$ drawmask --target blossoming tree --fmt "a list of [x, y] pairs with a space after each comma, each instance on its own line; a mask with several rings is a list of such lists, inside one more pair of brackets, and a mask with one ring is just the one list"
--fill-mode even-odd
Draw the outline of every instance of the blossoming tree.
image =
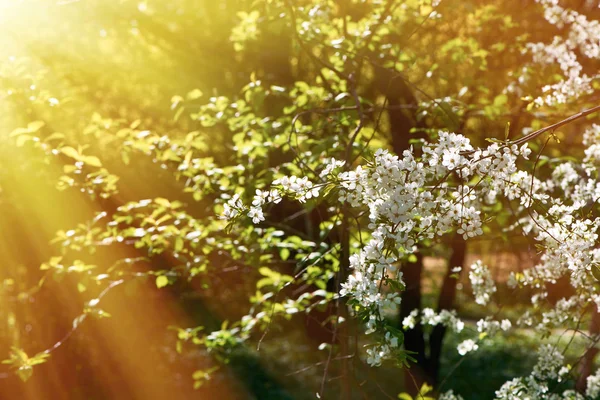
[[[101, 212], [88, 224], [56, 234], [62, 255], [42, 265], [43, 270], [84, 275], [104, 288], [73, 324], [74, 331], [88, 315], [102, 316], [102, 297], [129, 279], [152, 276], [159, 288], [204, 276], [226, 264], [241, 265], [259, 275], [247, 314], [209, 333], [199, 327], [178, 328], [179, 351], [187, 341], [204, 347], [224, 362], [235, 347], [268, 341], [277, 322], [299, 316], [316, 319], [326, 332], [319, 347], [326, 349], [318, 397], [332, 396], [328, 386], [330, 364], [340, 370], [339, 396], [352, 399], [353, 369], [363, 363], [374, 369], [390, 363], [405, 371], [408, 391], [414, 394], [430, 383], [441, 400], [462, 398], [445, 389], [439, 375], [442, 344], [447, 330], [470, 335], [453, 350], [463, 357], [483, 349], [485, 341], [515, 329], [526, 329], [540, 339], [538, 362], [528, 376], [514, 378], [494, 390], [497, 399], [591, 399], [600, 396], [600, 373], [593, 370], [600, 301], [598, 231], [600, 132], [598, 94], [600, 58], [599, 4], [539, 0], [521, 4], [424, 0], [353, 2], [272, 0], [241, 11], [229, 37], [241, 61], [264, 61], [237, 95], [205, 97], [199, 89], [171, 99], [176, 118], [186, 118], [199, 129], [178, 136], [158, 134], [134, 121], [115, 121], [95, 116], [88, 128], [95, 140], [113, 147], [127, 164], [131, 157], [147, 156], [170, 174], [203, 209], [200, 218], [181, 202], [158, 197], [119, 204], [112, 213]], [[516, 320], [492, 312], [475, 322], [463, 320], [455, 308], [457, 290], [467, 291], [478, 306], [502, 305], [498, 283], [482, 260], [465, 266], [468, 244], [482, 237], [497, 239], [514, 235], [531, 244], [538, 259], [533, 267], [511, 273], [507, 283], [511, 293], [526, 293], [530, 299], [527, 311]], [[117, 179], [98, 157], [69, 145], [67, 138], [42, 138], [43, 123], [33, 123], [10, 133], [17, 146], [29, 146], [47, 157], [65, 156], [71, 162], [58, 182], [61, 189], [76, 188], [90, 195], [112, 200], [118, 191]], [[140, 259], [126, 258], [100, 274], [81, 259], [69, 266], [62, 263], [85, 248], [123, 244], [145, 251]], [[426, 307], [422, 300], [423, 257], [441, 253], [449, 258], [435, 307]], [[564, 356], [568, 349], [548, 339], [553, 331], [585, 336], [586, 348], [573, 365]], [[44, 362], [60, 343], [32, 357], [15, 348], [6, 362], [28, 377], [34, 365]], [[169, 255], [178, 262], [173, 268], [133, 273], [126, 266]], [[269, 40], [284, 37], [288, 54], [275, 67], [265, 60]], [[210, 157], [206, 137], [230, 137], [231, 154]], [[571, 293], [553, 303], [548, 301], [551, 284], [567, 280]], [[193, 374], [198, 387], [210, 378], [211, 368]], [[467, 290], [457, 284], [464, 272], [470, 283]]]

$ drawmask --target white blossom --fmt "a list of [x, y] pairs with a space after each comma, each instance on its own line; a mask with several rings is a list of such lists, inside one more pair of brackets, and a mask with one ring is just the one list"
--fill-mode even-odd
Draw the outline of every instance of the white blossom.
[[600, 370], [597, 370], [595, 374], [591, 375], [587, 378], [586, 395], [590, 398], [596, 398], [600, 397]]
[[496, 292], [496, 287], [489, 271], [479, 260], [470, 267], [469, 277], [476, 303], [482, 305], [486, 305], [489, 301], [492, 294]]
[[472, 351], [476, 351], [479, 347], [476, 342], [471, 339], [467, 339], [459, 344], [457, 347], [458, 353], [462, 356], [463, 356]]

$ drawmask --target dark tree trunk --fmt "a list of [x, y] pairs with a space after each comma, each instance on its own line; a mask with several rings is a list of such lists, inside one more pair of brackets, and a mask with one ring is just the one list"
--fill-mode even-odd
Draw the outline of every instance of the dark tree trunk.
[[[590, 375], [593, 368], [594, 361], [596, 356], [599, 351], [594, 345], [587, 350], [582, 359], [579, 370], [579, 376], [576, 385], [576, 390], [584, 394], [587, 386], [587, 379]], [[589, 334], [592, 338], [600, 332], [600, 314], [595, 305], [592, 305], [593, 309], [592, 319], [590, 323]]]
[[[421, 128], [425, 127], [423, 123], [416, 118], [415, 113], [418, 102], [413, 92], [403, 78], [388, 70], [381, 69], [376, 72], [378, 77], [377, 84], [380, 91], [387, 97], [390, 108], [389, 115], [393, 150], [400, 157], [404, 150], [410, 149], [411, 139], [424, 138]], [[426, 382], [432, 385], [436, 385], [439, 374], [443, 341], [446, 331], [445, 327], [440, 325], [435, 327], [426, 343], [421, 324], [405, 332], [405, 349], [417, 353], [412, 356], [417, 360], [417, 364], [405, 371], [405, 379], [406, 387], [415, 389], [407, 391], [413, 395], [417, 393], [421, 385]], [[417, 257], [417, 262], [404, 265], [403, 272], [403, 278], [406, 285], [406, 290], [402, 295], [402, 299], [400, 315], [400, 324], [411, 311], [421, 309], [421, 279], [423, 268], [423, 256], [420, 252]], [[438, 301], [438, 312], [445, 309], [449, 310], [453, 308], [456, 294], [456, 286], [457, 280], [451, 277], [451, 268], [463, 265], [466, 252], [466, 244], [462, 237], [456, 235], [452, 242], [453, 251], [449, 261]], [[417, 128], [416, 133], [412, 132], [413, 128]]]
[[[453, 250], [447, 268], [438, 300], [437, 312], [454, 309], [454, 303], [456, 295], [456, 285], [459, 279], [452, 276], [452, 268], [459, 266], [463, 266], [466, 254], [466, 241], [458, 234], [453, 237], [452, 246]], [[438, 382], [444, 336], [447, 328], [442, 325], [437, 325], [434, 328], [429, 340], [430, 350], [428, 369], [428, 374], [434, 384]]]
[[[404, 345], [406, 350], [417, 353], [412, 356], [417, 360], [417, 364], [405, 371], [405, 381], [408, 388], [412, 388], [409, 393], [416, 394], [423, 383], [427, 383], [434, 386], [438, 383], [441, 361], [443, 341], [447, 329], [442, 325], [435, 326], [427, 342], [421, 325], [417, 324], [414, 328], [406, 331]], [[421, 282], [423, 267], [423, 257], [419, 253], [416, 263], [406, 264], [403, 270], [403, 277], [407, 288], [402, 294], [402, 304], [400, 314], [400, 323], [415, 309], [421, 310], [422, 287]], [[457, 234], [452, 241], [453, 251], [449, 260], [438, 301], [437, 311], [446, 310], [451, 310], [454, 306], [457, 279], [452, 276], [452, 268], [463, 265], [466, 253], [466, 242]]]
[[[410, 106], [417, 107], [417, 100], [411, 90], [402, 79], [395, 76], [392, 71], [381, 69], [376, 72], [378, 89], [385, 95], [390, 108], [388, 112], [393, 150], [400, 157], [404, 150], [410, 149], [410, 139], [418, 137], [412, 134], [410, 130], [418, 124], [411, 109], [402, 109], [398, 106]], [[406, 331], [404, 335], [404, 346], [406, 350], [413, 352], [412, 356], [418, 361], [409, 369], [405, 369], [404, 381], [409, 393], [416, 394], [421, 386], [425, 382], [431, 383], [426, 369], [427, 361], [424, 333], [421, 325], [417, 324], [414, 328]], [[423, 257], [422, 253], [417, 253], [417, 259], [415, 263], [405, 264], [402, 269], [404, 282], [407, 288], [401, 295], [402, 299], [400, 313], [400, 324], [414, 310], [421, 310], [421, 279], [423, 268]]]
[[386, 96], [389, 109], [388, 115], [390, 122], [391, 139], [393, 150], [398, 156], [402, 155], [403, 151], [410, 148], [410, 139], [423, 138], [422, 132], [412, 133], [412, 128], [423, 128], [417, 120], [414, 113], [418, 105], [418, 102], [413, 93], [404, 80], [393, 74], [393, 72], [388, 70], [378, 70], [376, 83], [380, 91]]
[[[424, 382], [432, 383], [428, 376], [427, 367], [427, 357], [425, 351], [425, 342], [422, 325], [417, 323], [414, 328], [404, 332], [404, 344], [405, 350], [416, 353], [411, 355], [418, 361], [409, 369], [405, 369], [405, 384], [409, 389], [413, 386], [410, 382], [414, 382], [415, 390], [408, 390], [409, 393], [417, 393], [419, 389]], [[423, 258], [422, 254], [418, 253], [416, 263], [404, 264], [402, 269], [404, 282], [406, 286], [406, 290], [401, 294], [400, 324], [414, 310], [420, 310], [421, 306], [421, 280], [423, 268]]]

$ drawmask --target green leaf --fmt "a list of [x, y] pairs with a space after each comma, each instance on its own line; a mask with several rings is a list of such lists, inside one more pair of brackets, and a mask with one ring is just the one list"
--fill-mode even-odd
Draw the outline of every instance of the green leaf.
[[82, 158], [82, 160], [84, 163], [94, 167], [100, 167], [102, 166], [101, 162], [99, 158], [94, 156], [86, 156]]
[[419, 392], [419, 395], [422, 396], [426, 395], [427, 394], [433, 390], [433, 387], [428, 385], [427, 383], [423, 383], [423, 384]]
[[9, 356], [10, 358], [1, 362], [4, 364], [8, 364], [17, 369], [16, 373], [23, 382], [27, 381], [32, 375], [34, 365], [38, 365], [46, 362], [50, 354], [46, 352], [42, 352], [38, 353], [32, 357], [30, 357], [20, 348], [13, 346], [11, 349]]
[[26, 133], [30, 133], [28, 129], [24, 128], [18, 128], [14, 130], [9, 134], [9, 137], [13, 137]]
[[167, 276], [162, 275], [157, 277], [155, 282], [158, 289], [166, 286], [169, 284], [169, 280]]
[[22, 147], [24, 144], [33, 139], [33, 137], [29, 135], [20, 135], [16, 140], [16, 146], [18, 147]]
[[46, 124], [42, 121], [33, 121], [28, 124], [27, 128], [18, 128], [13, 131], [9, 134], [9, 137], [12, 137], [20, 135], [24, 133], [33, 133], [37, 131]]
[[57, 132], [55, 132], [53, 133], [44, 139], [44, 142], [49, 142], [53, 140], [62, 140], [66, 137], [65, 136], [63, 133]]
[[178, 121], [185, 109], [183, 107], [179, 107], [181, 108], [178, 108], [174, 115], [174, 121]]
[[163, 198], [156, 198], [155, 197], [154, 202], [159, 205], [167, 208], [171, 206], [171, 204], [167, 199]]
[[202, 91], [198, 89], [194, 89], [187, 94], [187, 99], [190, 100], [195, 100], [201, 97], [202, 97], [203, 93]]
[[46, 352], [40, 352], [35, 355], [29, 359], [29, 365], [34, 366], [34, 365], [38, 365], [46, 362], [48, 357], [50, 356], [50, 354]]
[[508, 100], [508, 98], [506, 94], [500, 94], [494, 98], [493, 103], [494, 106], [498, 107], [502, 106], [506, 104]]
[[272, 285], [274, 281], [270, 278], [263, 278], [259, 280], [256, 285], [257, 289], [261, 289], [263, 287]]
[[182, 249], [183, 250], [184, 245], [184, 241], [182, 237], [178, 236], [175, 240], [174, 250], [179, 253]]
[[27, 127], [28, 131], [32, 133], [37, 131], [46, 124], [42, 121], [32, 121], [34, 122], [30, 122]]
[[281, 248], [279, 254], [280, 252], [280, 258], [284, 261], [285, 261], [289, 258], [290, 254], [290, 253], [289, 249], [285, 248]]
[[262, 275], [269, 277], [271, 277], [275, 274], [277, 274], [274, 271], [267, 267], [262, 267], [258, 269], [258, 272]]
[[402, 292], [406, 289], [405, 285], [398, 281], [393, 279], [389, 279], [388, 278], [387, 283], [395, 292]]
[[29, 380], [33, 373], [33, 369], [31, 365], [24, 365], [20, 367], [19, 367], [16, 373], [23, 382], [25, 382]]
[[79, 160], [80, 156], [79, 152], [75, 149], [74, 148], [69, 146], [65, 146], [60, 149], [61, 152], [67, 156], [77, 160]]

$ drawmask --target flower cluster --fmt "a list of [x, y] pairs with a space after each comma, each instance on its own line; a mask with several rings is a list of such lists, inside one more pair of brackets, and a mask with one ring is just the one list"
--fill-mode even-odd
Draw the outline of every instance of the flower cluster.
[[258, 223], [265, 220], [262, 208], [264, 204], [268, 202], [276, 204], [280, 202], [282, 198], [277, 190], [265, 191], [259, 190], [261, 189], [256, 189], [255, 195], [250, 208], [247, 215], [252, 219], [253, 223]]
[[320, 175], [321, 179], [327, 176], [332, 173], [335, 169], [343, 167], [345, 165], [345, 161], [336, 160], [335, 158], [330, 158], [324, 163], [325, 167], [321, 170]]
[[479, 320], [476, 325], [477, 325], [477, 331], [483, 334], [484, 332], [488, 336], [492, 336], [496, 334], [499, 330], [506, 331], [511, 330], [512, 324], [510, 320], [506, 319], [499, 321], [492, 320], [491, 316], [486, 318]]
[[[439, 324], [443, 325], [458, 333], [460, 333], [464, 328], [464, 322], [458, 318], [455, 310], [442, 310], [437, 314], [432, 308], [424, 308], [422, 311], [420, 320], [421, 324], [435, 326]], [[413, 329], [418, 322], [419, 310], [414, 308], [408, 316], [404, 318], [402, 322], [404, 329]]]
[[[505, 146], [495, 143], [483, 149], [475, 150], [463, 135], [441, 131], [437, 142], [424, 143], [420, 157], [412, 149], [404, 151], [400, 158], [384, 150], [377, 150], [372, 161], [366, 165], [335, 173], [344, 164], [334, 159], [327, 162], [321, 174], [324, 183], [315, 185], [305, 177], [285, 176], [274, 181], [270, 192], [257, 191], [248, 215], [257, 223], [264, 219], [262, 208], [266, 203], [278, 201], [284, 195], [302, 202], [320, 195], [320, 187], [329, 184], [337, 185], [339, 203], [368, 210], [370, 238], [349, 260], [352, 273], [342, 285], [340, 295], [347, 296], [357, 310], [367, 314], [367, 332], [379, 331], [385, 337], [390, 332], [383, 328], [381, 313], [385, 310], [395, 308], [401, 302], [397, 291], [381, 290], [394, 281], [402, 287], [402, 274], [398, 269], [397, 263], [417, 250], [417, 244], [426, 239], [433, 239], [454, 230], [467, 239], [483, 234], [482, 198], [493, 201], [496, 194], [514, 192], [512, 177], [517, 171], [516, 162], [518, 156], [527, 158], [531, 151], [525, 146]], [[426, 308], [421, 315], [421, 323], [431, 325], [444, 324], [457, 331], [461, 331], [464, 325], [453, 312], [444, 310], [437, 314]], [[473, 270], [474, 286], [479, 303], [484, 304], [493, 290], [481, 264]], [[395, 343], [386, 339], [384, 344], [369, 349], [369, 363], [376, 365], [392, 352]], [[240, 208], [235, 200], [227, 209], [230, 215]], [[414, 326], [416, 315], [411, 314], [404, 325]]]
[[586, 396], [590, 398], [596, 398], [600, 397], [600, 370], [597, 370], [595, 374], [591, 375], [587, 378]]
[[496, 292], [496, 287], [489, 270], [486, 266], [485, 267], [479, 259], [470, 268], [469, 277], [476, 303], [482, 305], [486, 305], [489, 301], [492, 294]]
[[457, 347], [458, 353], [462, 356], [463, 356], [472, 351], [473, 351], [477, 350], [479, 346], [478, 345], [475, 341], [471, 339], [467, 339], [459, 344]]
[[527, 50], [532, 54], [534, 62], [544, 65], [559, 65], [564, 77], [560, 82], [543, 87], [542, 91], [546, 94], [535, 99], [534, 103], [538, 105], [549, 105], [562, 104], [572, 99], [592, 92], [592, 82], [597, 76], [589, 76], [583, 72], [583, 67], [577, 56], [577, 52], [591, 59], [600, 59], [600, 23], [595, 20], [590, 20], [584, 15], [576, 11], [564, 8], [559, 5], [557, 0], [535, 0], [544, 7], [544, 15], [547, 21], [558, 28], [566, 30], [567, 34], [563, 36], [555, 36], [551, 43], [528, 43]]
[[[400, 350], [399, 338], [384, 322], [383, 313], [396, 308], [401, 299], [397, 289], [404, 287], [401, 268], [410, 268], [411, 264], [402, 262], [417, 252], [420, 244], [451, 232], [457, 232], [466, 240], [483, 234], [486, 206], [502, 197], [520, 204], [515, 212], [520, 221], [512, 229], [520, 228], [544, 249], [536, 266], [511, 276], [508, 283], [512, 288], [527, 287], [532, 291], [532, 312], [525, 313], [516, 323], [544, 332], [573, 320], [573, 308], [584, 309], [591, 304], [600, 303], [600, 295], [592, 272], [600, 263], [600, 249], [596, 249], [600, 220], [587, 212], [600, 198], [597, 163], [600, 152], [600, 128], [595, 124], [584, 134], [585, 158], [581, 163], [571, 161], [556, 165], [553, 172], [543, 180], [517, 169], [517, 158], [527, 159], [531, 152], [525, 143], [521, 146], [493, 143], [483, 149], [474, 149], [466, 137], [452, 133], [440, 132], [438, 141], [424, 142], [420, 154], [411, 149], [398, 156], [379, 149], [368, 163], [339, 171], [345, 164], [334, 159], [329, 160], [321, 171], [318, 185], [304, 177], [284, 176], [276, 180], [269, 191], [257, 190], [248, 212], [236, 195], [224, 207], [224, 217], [233, 219], [244, 211], [256, 223], [264, 220], [263, 207], [287, 196], [302, 202], [321, 196], [321, 188], [329, 185], [337, 195], [338, 206], [356, 208], [368, 215], [368, 238], [349, 259], [351, 271], [339, 294], [347, 298], [355, 312], [366, 322], [367, 333], [378, 333], [381, 339], [367, 348], [367, 363], [377, 366]], [[565, 372], [562, 355], [549, 347], [541, 347], [539, 361], [530, 377], [518, 378], [506, 383], [496, 394], [500, 399], [532, 397], [548, 390], [546, 380], [562, 379]], [[464, 324], [453, 311], [415, 310], [402, 321], [405, 329], [414, 328], [418, 323], [431, 326], [442, 324], [457, 332], [463, 331]], [[489, 269], [479, 261], [470, 266], [469, 277], [476, 303], [487, 305], [496, 288]], [[554, 307], [548, 308], [546, 283], [554, 283], [566, 275], [578, 293], [573, 297], [559, 300]], [[509, 320], [496, 321], [488, 317], [477, 322], [478, 333], [490, 336], [513, 327]], [[464, 355], [479, 348], [476, 340], [468, 339], [457, 345], [459, 354]]]
[[464, 328], [464, 322], [457, 317], [455, 310], [441, 310], [437, 315], [434, 310], [430, 308], [424, 308], [422, 312], [421, 321], [423, 325], [430, 325], [434, 326], [440, 324], [441, 324], [449, 328], [458, 333], [460, 333]]
[[441, 394], [438, 400], [463, 400], [465, 399], [461, 396], [457, 394], [455, 394], [453, 390], [450, 390], [446, 392]]
[[222, 214], [222, 218], [228, 220], [232, 220], [241, 213], [239, 212], [244, 209], [244, 205], [241, 200], [239, 194], [236, 194], [228, 200], [223, 206], [224, 209]]
[[562, 393], [562, 395], [550, 394], [549, 381], [555, 380], [561, 381], [569, 371], [569, 368], [563, 365], [564, 361], [564, 357], [553, 345], [544, 345], [540, 347], [538, 354], [538, 360], [530, 376], [516, 378], [505, 383], [496, 393], [496, 400], [503, 400], [542, 399], [583, 399], [583, 397], [573, 390], [568, 390]]
[[312, 198], [316, 198], [319, 196], [320, 188], [316, 186], [306, 177], [299, 178], [299, 177], [293, 175], [289, 177], [285, 176], [272, 182], [274, 186], [280, 185], [284, 194], [295, 196], [298, 201], [303, 203]]
[[[560, 375], [565, 373], [565, 370], [562, 369], [564, 361], [564, 357], [553, 345], [545, 345], [540, 347], [538, 355], [538, 359], [537, 363], [534, 367], [532, 374], [532, 376], [540, 380], [559, 379]], [[569, 372], [567, 368], [566, 372]]]

